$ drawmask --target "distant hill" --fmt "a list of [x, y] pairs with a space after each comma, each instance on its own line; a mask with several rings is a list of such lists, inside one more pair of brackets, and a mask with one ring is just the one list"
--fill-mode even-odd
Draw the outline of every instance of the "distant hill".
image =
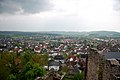
[[84, 32], [64, 32], [60, 31], [62, 32], [50, 32], [52, 33], [64, 35], [76, 36], [87, 37], [120, 37], [120, 33], [119, 32], [111, 31], [98, 31]]
[[0, 35], [6, 35], [13, 36], [17, 35], [26, 36], [36, 36], [49, 35], [55, 35], [56, 36], [60, 34], [58, 34], [47, 32], [27, 32], [15, 31], [0, 31]]
[[87, 34], [92, 37], [120, 37], [120, 33], [119, 32], [109, 31], [91, 31], [93, 32], [88, 32]]
[[12, 31], [0, 31], [0, 35], [13, 35], [11, 36], [18, 35], [22, 35], [26, 36], [24, 35], [31, 36], [35, 35], [33, 36], [38, 35], [49, 35], [60, 36], [61, 35], [70, 36], [74, 37], [72, 36], [77, 37], [86, 37], [91, 38], [96, 37], [100, 38], [98, 37], [102, 38], [107, 37], [111, 38], [110, 37], [114, 38], [118, 37], [116, 38], [120, 38], [120, 32], [110, 31], [98, 31], [84, 32], [72, 32], [58, 31], [49, 31], [35, 32], [26, 32]]

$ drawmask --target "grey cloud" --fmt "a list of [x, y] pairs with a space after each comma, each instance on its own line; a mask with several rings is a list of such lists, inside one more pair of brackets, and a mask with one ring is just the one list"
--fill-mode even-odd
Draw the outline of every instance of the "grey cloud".
[[52, 6], [53, 5], [51, 5], [49, 0], [0, 0], [0, 13], [14, 13], [18, 12], [23, 11], [23, 13], [37, 13], [43, 11], [50, 10]]

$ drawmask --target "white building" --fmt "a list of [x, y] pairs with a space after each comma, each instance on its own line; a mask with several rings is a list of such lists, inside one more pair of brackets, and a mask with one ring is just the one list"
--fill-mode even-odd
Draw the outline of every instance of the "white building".
[[60, 67], [60, 63], [55, 61], [49, 61], [48, 68], [49, 70], [54, 69], [56, 71], [58, 71]]

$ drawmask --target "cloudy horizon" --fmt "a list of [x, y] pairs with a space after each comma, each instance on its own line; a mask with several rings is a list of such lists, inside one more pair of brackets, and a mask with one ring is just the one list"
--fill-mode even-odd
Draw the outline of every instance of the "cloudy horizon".
[[70, 1], [66, 0], [0, 0], [0, 31], [79, 31], [102, 31], [100, 30], [109, 31], [116, 31], [120, 32], [120, 0], [68, 0]]

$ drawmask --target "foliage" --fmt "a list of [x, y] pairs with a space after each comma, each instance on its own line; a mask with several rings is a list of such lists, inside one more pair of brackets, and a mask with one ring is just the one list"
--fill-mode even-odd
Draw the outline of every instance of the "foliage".
[[69, 71], [69, 67], [67, 65], [60, 68], [61, 69], [60, 72], [61, 74], [66, 73], [70, 72]]
[[38, 54], [36, 54], [32, 56], [32, 60], [34, 63], [38, 63], [42, 66], [46, 66], [48, 63], [48, 55], [46, 54], [42, 55]]
[[16, 76], [12, 74], [10, 76], [9, 74], [8, 80], [17, 80]]
[[22, 55], [22, 60], [23, 64], [25, 64], [30, 61], [33, 55], [29, 50], [26, 50]]
[[[16, 54], [18, 53], [10, 52], [6, 52], [0, 53], [0, 80], [2, 79], [3, 80], [33, 80], [37, 77], [39, 76], [43, 76], [46, 72], [44, 68], [41, 66], [46, 65], [47, 65], [48, 56], [46, 55], [40, 55], [34, 54], [29, 50], [25, 50], [27, 51], [23, 52], [19, 55]], [[36, 58], [36, 61], [34, 61], [33, 62], [33, 57], [34, 59], [35, 60]]]
[[84, 76], [83, 72], [79, 72], [76, 74], [75, 75], [73, 80], [83, 80], [83, 76]]
[[16, 64], [15, 66], [15, 60], [16, 56], [15, 53], [9, 53], [3, 52], [5, 53], [1, 53], [0, 64], [0, 79], [4, 80], [8, 79], [7, 78], [10, 74], [12, 71], [13, 73], [17, 72], [17, 68], [15, 69]]
[[23, 71], [22, 77], [23, 75], [22, 79], [23, 78], [22, 80], [33, 80], [37, 77], [39, 76], [43, 76], [46, 72], [44, 68], [40, 67], [41, 66], [37, 63], [28, 62], [25, 67]]
[[65, 53], [63, 53], [63, 56], [66, 60], [68, 57], [69, 56]]
[[10, 74], [10, 71], [8, 67], [6, 67], [0, 60], [0, 80], [2, 79], [3, 80], [7, 80], [7, 78]]

